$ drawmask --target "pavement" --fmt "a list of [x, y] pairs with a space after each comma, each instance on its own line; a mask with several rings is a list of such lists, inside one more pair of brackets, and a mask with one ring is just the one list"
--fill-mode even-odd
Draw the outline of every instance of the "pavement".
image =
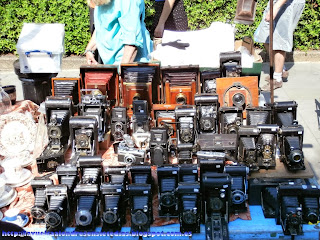
[[[319, 183], [320, 173], [320, 131], [319, 127], [320, 107], [320, 54], [316, 51], [312, 51], [310, 52], [301, 52], [292, 54], [287, 58], [292, 61], [286, 63], [286, 67], [289, 71], [289, 76], [286, 83], [284, 82], [283, 87], [274, 91], [274, 101], [286, 101], [293, 100], [298, 103], [297, 118], [298, 122], [305, 128], [303, 149], [305, 157], [314, 172], [316, 178]], [[13, 68], [13, 61], [18, 57], [13, 55], [7, 56], [0, 56], [0, 84], [5, 85], [16, 85], [17, 89], [17, 100], [23, 100], [23, 95], [21, 82], [15, 74]], [[67, 58], [63, 58], [62, 65], [62, 70], [58, 75], [58, 77], [79, 77], [79, 67], [84, 64], [86, 64], [84, 57], [69, 57]], [[265, 62], [262, 67], [260, 87], [267, 83], [264, 80], [269, 72], [269, 62]], [[264, 95], [268, 102], [270, 100], [270, 95], [266, 91]]]

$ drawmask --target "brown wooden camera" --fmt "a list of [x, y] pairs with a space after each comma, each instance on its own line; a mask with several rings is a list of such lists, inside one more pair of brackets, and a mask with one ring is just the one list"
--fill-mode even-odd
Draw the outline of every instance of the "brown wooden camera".
[[89, 89], [99, 89], [103, 95], [106, 95], [106, 99], [110, 101], [111, 106], [119, 106], [119, 77], [117, 69], [117, 66], [113, 65], [101, 65], [93, 66], [89, 65], [85, 65], [80, 67], [80, 75], [82, 83], [82, 88]]
[[161, 99], [162, 103], [171, 104], [180, 104], [194, 105], [194, 95], [201, 92], [200, 85], [199, 66], [195, 65], [189, 65], [191, 66], [163, 67], [161, 69], [162, 81], [162, 85], [164, 99]]
[[229, 107], [233, 106], [244, 109], [243, 116], [246, 119], [246, 112], [245, 110], [247, 106], [253, 107], [258, 106], [259, 102], [258, 101], [258, 76], [248, 76], [246, 77], [239, 77], [221, 78], [217, 78], [217, 93], [219, 97], [219, 102], [221, 107]]

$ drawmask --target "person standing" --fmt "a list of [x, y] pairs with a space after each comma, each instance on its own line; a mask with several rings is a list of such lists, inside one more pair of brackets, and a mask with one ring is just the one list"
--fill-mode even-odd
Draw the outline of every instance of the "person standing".
[[98, 64], [94, 57], [95, 50], [98, 49], [99, 54], [104, 64], [113, 64], [130, 63], [135, 61], [144, 62], [150, 61], [150, 54], [153, 48], [149, 33], [146, 28], [144, 21], [145, 17], [145, 5], [143, 0], [88, 0], [89, 3], [95, 5], [94, 14], [94, 19], [95, 29], [85, 51], [86, 60], [88, 64]]
[[[297, 26], [299, 20], [302, 14], [305, 4], [305, 0], [274, 0], [273, 13], [274, 24], [273, 39], [274, 65], [274, 72], [273, 76], [274, 80], [274, 89], [281, 88], [283, 84], [283, 78], [288, 77], [288, 72], [285, 70], [284, 65], [286, 56], [286, 52], [291, 52], [293, 48], [293, 33]], [[270, 8], [269, 2], [264, 12], [264, 14], [260, 24], [256, 30], [254, 34], [254, 40], [257, 42], [263, 43], [268, 52], [269, 46], [269, 34]], [[264, 86], [260, 89], [267, 91], [270, 90], [270, 78], [265, 80], [269, 83]]]
[[164, 30], [181, 31], [188, 31], [188, 22], [187, 15], [185, 11], [183, 0], [155, 0], [155, 14], [152, 28], [153, 32], [153, 36], [157, 38], [162, 38]]

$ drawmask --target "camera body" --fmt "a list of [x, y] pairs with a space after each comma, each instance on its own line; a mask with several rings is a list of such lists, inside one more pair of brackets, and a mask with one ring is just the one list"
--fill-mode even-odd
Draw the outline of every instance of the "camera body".
[[97, 184], [78, 184], [74, 190], [74, 192], [76, 199], [77, 206], [75, 215], [76, 231], [94, 231], [95, 227], [99, 220], [99, 190]]
[[158, 194], [159, 202], [159, 216], [162, 217], [177, 217], [178, 215], [178, 210], [177, 189], [179, 178], [179, 168], [175, 166], [165, 166], [161, 167], [158, 167], [157, 170], [158, 181], [159, 195]]
[[303, 136], [304, 130], [303, 126], [299, 125], [293, 125], [291, 126], [284, 126], [281, 128], [280, 139], [280, 147], [281, 159], [285, 164], [290, 171], [305, 170], [304, 159], [304, 155], [302, 150], [303, 144]]
[[98, 123], [96, 118], [91, 116], [78, 116], [70, 118], [70, 127], [71, 141], [72, 145], [71, 146], [72, 152], [71, 159], [76, 160], [80, 156], [93, 156], [98, 154]]
[[239, 127], [243, 125], [242, 109], [237, 107], [220, 107], [219, 110], [220, 133], [225, 134], [237, 134], [238, 132]]
[[81, 97], [81, 101], [78, 106], [79, 108], [79, 115], [82, 116], [91, 116], [96, 118], [97, 119], [98, 127], [97, 125], [98, 131], [98, 141], [100, 142], [104, 140], [104, 135], [107, 131], [107, 107], [106, 96], [101, 94], [100, 90], [96, 89], [83, 89], [84, 94]]
[[263, 107], [247, 107], [246, 110], [246, 125], [251, 126], [256, 126], [259, 124], [271, 124], [272, 113], [271, 108], [270, 106], [265, 106]]
[[200, 179], [202, 179], [202, 177], [203, 173], [208, 172], [213, 172], [222, 173], [224, 172], [225, 162], [225, 153], [220, 152], [204, 151], [198, 151], [197, 154], [198, 159], [198, 163], [200, 167]]
[[220, 69], [217, 69], [215, 70], [201, 71], [200, 74], [200, 80], [202, 87], [202, 92], [205, 93], [216, 93], [216, 78], [221, 78]]
[[100, 156], [79, 156], [77, 163], [78, 170], [80, 178], [80, 182], [83, 184], [96, 184], [100, 185], [101, 181], [102, 169], [102, 161], [103, 161]]
[[163, 127], [161, 128], [152, 128], [150, 131], [151, 137], [149, 145], [150, 149], [150, 153], [151, 163], [154, 165], [161, 166], [165, 164], [169, 163], [169, 156], [168, 129], [167, 127]]
[[136, 100], [134, 101], [133, 102], [133, 106], [132, 125], [132, 133], [141, 132], [148, 132], [149, 130], [149, 121], [148, 102], [145, 100]]
[[78, 173], [77, 168], [76, 166], [68, 164], [67, 165], [63, 164], [59, 166], [58, 166], [56, 170], [56, 171], [58, 178], [59, 184], [64, 185], [66, 185], [68, 189], [68, 196], [70, 208], [74, 207], [73, 206], [74, 200], [74, 196], [73, 192], [76, 185], [79, 181]]
[[118, 162], [123, 164], [130, 165], [137, 165], [142, 164], [145, 162], [146, 154], [145, 150], [139, 149], [138, 148], [122, 147], [119, 146], [118, 151]]
[[59, 184], [61, 185], [51, 185], [46, 187], [46, 194], [48, 205], [48, 210], [46, 216], [45, 215], [46, 230], [54, 232], [55, 231], [63, 231], [68, 225], [70, 218], [70, 208], [68, 194], [68, 189], [67, 185]]
[[52, 78], [52, 96], [59, 97], [71, 97], [72, 100], [75, 105], [79, 104], [81, 92], [80, 91], [80, 78], [73, 78], [64, 77], [60, 78]]
[[200, 189], [200, 184], [197, 182], [190, 183], [188, 182], [183, 182], [178, 184], [178, 198], [179, 212], [180, 232], [182, 233], [187, 232], [200, 233], [200, 223], [201, 217], [200, 210], [201, 212]]
[[197, 112], [197, 123], [198, 121], [197, 130], [198, 134], [215, 133], [219, 132], [218, 131], [218, 107], [219, 109], [218, 95], [210, 94], [203, 94], [199, 95], [195, 95], [195, 97], [194, 101], [196, 106]]
[[123, 139], [123, 135], [128, 133], [129, 123], [128, 116], [127, 118], [126, 108], [124, 107], [113, 107], [111, 111], [111, 133], [115, 141], [119, 141]]
[[31, 187], [32, 187], [35, 198], [34, 204], [32, 208], [31, 209], [31, 215], [33, 219], [33, 224], [40, 224], [45, 223], [45, 217], [48, 210], [48, 205], [46, 195], [46, 187], [52, 185], [53, 185], [53, 183], [51, 179], [42, 179], [38, 177], [35, 177], [31, 182]]
[[297, 118], [297, 108], [298, 104], [294, 101], [285, 101], [281, 102], [274, 102], [274, 104], [270, 107], [272, 107], [273, 115], [273, 123], [277, 124], [280, 127], [285, 126], [289, 126], [293, 125]]
[[120, 166], [109, 166], [105, 168], [104, 173], [104, 182], [108, 183], [117, 184], [121, 184], [124, 186], [124, 190], [125, 189], [128, 183], [128, 170], [126, 167]]
[[219, 58], [220, 56], [220, 69], [222, 77], [240, 77], [240, 75], [242, 71], [241, 60], [241, 52], [239, 51], [233, 51], [229, 52], [221, 52]]
[[185, 182], [186, 183], [191, 183], [198, 182], [198, 165], [196, 164], [182, 164], [180, 165], [179, 166], [179, 183]]

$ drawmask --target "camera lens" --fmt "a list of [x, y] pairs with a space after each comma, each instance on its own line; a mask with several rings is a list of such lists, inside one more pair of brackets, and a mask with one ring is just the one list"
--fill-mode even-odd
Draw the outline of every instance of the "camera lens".
[[59, 216], [59, 214], [55, 212], [50, 212], [46, 215], [45, 220], [46, 224], [52, 226], [50, 227], [55, 227], [59, 225], [61, 222], [61, 216]]
[[148, 218], [146, 214], [140, 210], [138, 210], [133, 214], [132, 215], [132, 221], [135, 225], [139, 226], [143, 226], [143, 225], [147, 224], [148, 220]]
[[136, 162], [136, 157], [134, 155], [130, 154], [126, 154], [124, 158], [124, 162], [128, 164], [132, 164]]
[[181, 93], [179, 93], [176, 97], [176, 103], [179, 104], [186, 104], [187, 103], [187, 99], [185, 95]]
[[190, 224], [195, 224], [197, 219], [197, 218], [196, 214], [190, 211], [185, 212], [183, 213], [183, 217], [182, 217], [184, 222], [187, 224], [192, 225]]
[[232, 193], [232, 202], [235, 204], [240, 204], [244, 202], [245, 200], [245, 195], [243, 191], [239, 190], [234, 190]]
[[92, 220], [92, 216], [90, 212], [86, 210], [79, 210], [81, 211], [77, 211], [75, 216], [76, 224], [82, 226], [86, 226], [90, 224], [91, 224]]
[[46, 214], [44, 209], [36, 206], [34, 206], [31, 210], [31, 215], [36, 219], [44, 219]]
[[295, 151], [291, 151], [290, 154], [289, 158], [290, 160], [291, 161], [295, 163], [298, 163], [302, 161], [303, 157], [303, 152], [299, 150], [293, 150]]
[[181, 132], [181, 138], [182, 142], [183, 142], [187, 143], [191, 141], [193, 136], [191, 131], [188, 129], [184, 129], [180, 130]]
[[237, 94], [233, 95], [232, 100], [234, 105], [238, 107], [242, 107], [245, 103], [245, 96], [241, 93], [235, 93]]
[[170, 207], [174, 205], [175, 205], [175, 198], [174, 194], [170, 193], [163, 193], [161, 196], [161, 201], [160, 199], [161, 205], [163, 205], [165, 207]]
[[216, 197], [212, 199], [210, 199], [210, 205], [211, 209], [216, 211], [217, 210], [221, 210], [223, 206], [223, 202], [218, 198]]
[[108, 224], [114, 224], [117, 220], [118, 219], [116, 213], [115, 213], [112, 211], [107, 211], [103, 213], [103, 220]]
[[49, 137], [54, 138], [60, 137], [61, 136], [61, 132], [60, 128], [56, 127], [50, 127], [48, 133], [49, 131]]

